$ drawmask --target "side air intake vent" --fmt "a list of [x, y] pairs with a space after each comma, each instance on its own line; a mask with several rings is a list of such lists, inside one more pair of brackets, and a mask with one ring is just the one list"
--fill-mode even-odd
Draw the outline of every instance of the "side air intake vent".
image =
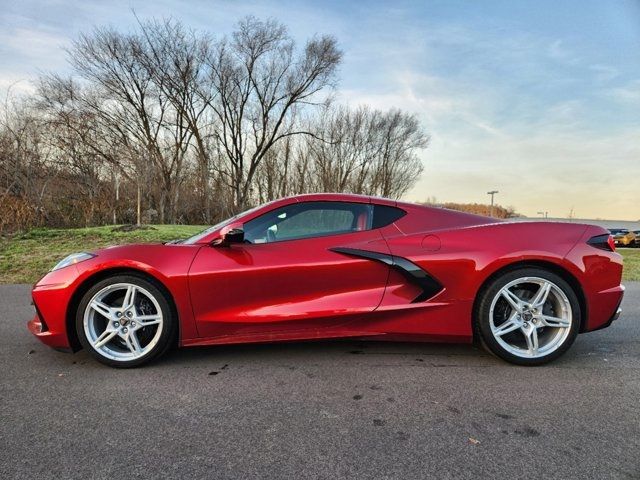
[[336, 247], [330, 249], [331, 251], [357, 257], [369, 259], [387, 264], [405, 276], [408, 280], [422, 289], [422, 292], [411, 303], [423, 302], [434, 296], [443, 289], [442, 285], [425, 271], [417, 265], [405, 258], [382, 253], [350, 248]]

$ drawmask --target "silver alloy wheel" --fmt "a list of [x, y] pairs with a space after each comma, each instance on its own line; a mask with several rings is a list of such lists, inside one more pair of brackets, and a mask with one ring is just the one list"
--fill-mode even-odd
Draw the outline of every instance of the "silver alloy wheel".
[[107, 358], [118, 361], [127, 361], [141, 358], [152, 350], [159, 341], [163, 327], [163, 316], [161, 308], [155, 297], [146, 289], [132, 283], [116, 283], [100, 290], [90, 300], [85, 310], [83, 320], [84, 332], [89, 343], [99, 354]]
[[510, 282], [501, 289], [492, 301], [490, 312], [490, 325], [491, 331], [498, 344], [511, 354], [524, 358], [538, 358], [546, 356], [560, 348], [569, 335], [572, 324], [572, 311], [570, 302], [565, 293], [554, 283], [547, 279], [538, 277], [523, 277]]

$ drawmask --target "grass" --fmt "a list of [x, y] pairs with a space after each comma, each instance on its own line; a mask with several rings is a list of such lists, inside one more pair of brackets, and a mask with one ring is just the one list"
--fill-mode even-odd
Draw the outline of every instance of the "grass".
[[[62, 258], [71, 253], [82, 251], [90, 251], [107, 246], [121, 244], [147, 242], [158, 242], [188, 237], [202, 230], [204, 226], [156, 225], [153, 229], [128, 232], [112, 232], [112, 226], [96, 227], [76, 229], [48, 229], [44, 228], [34, 229], [26, 233], [10, 237], [0, 237], [0, 284], [25, 283], [34, 283]], [[624, 256], [624, 281], [640, 281], [640, 249], [626, 249], [617, 250]]]
[[8, 237], [0, 237], [0, 284], [27, 283], [34, 283], [40, 278], [54, 265], [60, 260], [69, 254], [82, 251], [90, 251], [107, 246], [131, 243], [161, 242], [191, 236], [206, 228], [202, 226], [164, 225], [155, 225], [152, 229], [127, 232], [111, 232], [113, 226], [94, 227], [75, 229], [51, 229], [43, 228], [33, 229], [26, 233]]
[[640, 281], [640, 248], [625, 248], [617, 250], [624, 258], [624, 262], [623, 279], [626, 281]]

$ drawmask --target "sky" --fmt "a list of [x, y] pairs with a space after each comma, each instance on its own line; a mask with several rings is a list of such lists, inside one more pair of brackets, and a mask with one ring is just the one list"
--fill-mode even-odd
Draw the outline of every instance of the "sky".
[[135, 29], [135, 14], [142, 19], [172, 17], [190, 27], [220, 36], [231, 32], [239, 19], [247, 15], [281, 20], [301, 46], [312, 34], [334, 34], [344, 54], [336, 100], [354, 106], [365, 103], [380, 109], [399, 108], [416, 114], [431, 137], [430, 147], [419, 153], [425, 172], [404, 199], [488, 203], [487, 191], [498, 190], [495, 201], [530, 217], [546, 211], [550, 217], [640, 220], [640, 0], [579, 0], [391, 1], [242, 1], [116, 0], [110, 1], [0, 0], [0, 94], [31, 90], [30, 81], [43, 71], [69, 72], [64, 49], [81, 32], [88, 32], [95, 26], [110, 25], [123, 30]]

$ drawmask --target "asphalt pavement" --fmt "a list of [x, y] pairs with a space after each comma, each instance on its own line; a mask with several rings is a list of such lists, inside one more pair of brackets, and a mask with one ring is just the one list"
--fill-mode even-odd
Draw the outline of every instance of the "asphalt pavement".
[[0, 286], [0, 479], [232, 478], [324, 478], [479, 479], [483, 478], [640, 479], [640, 283], [629, 283], [622, 317], [606, 330], [580, 335], [569, 353], [549, 366], [533, 368], [511, 366], [474, 347], [465, 345], [340, 342], [303, 343], [179, 349], [149, 367], [118, 371], [98, 364], [85, 353], [63, 354], [45, 347], [28, 333], [25, 323], [32, 314], [28, 285]]

